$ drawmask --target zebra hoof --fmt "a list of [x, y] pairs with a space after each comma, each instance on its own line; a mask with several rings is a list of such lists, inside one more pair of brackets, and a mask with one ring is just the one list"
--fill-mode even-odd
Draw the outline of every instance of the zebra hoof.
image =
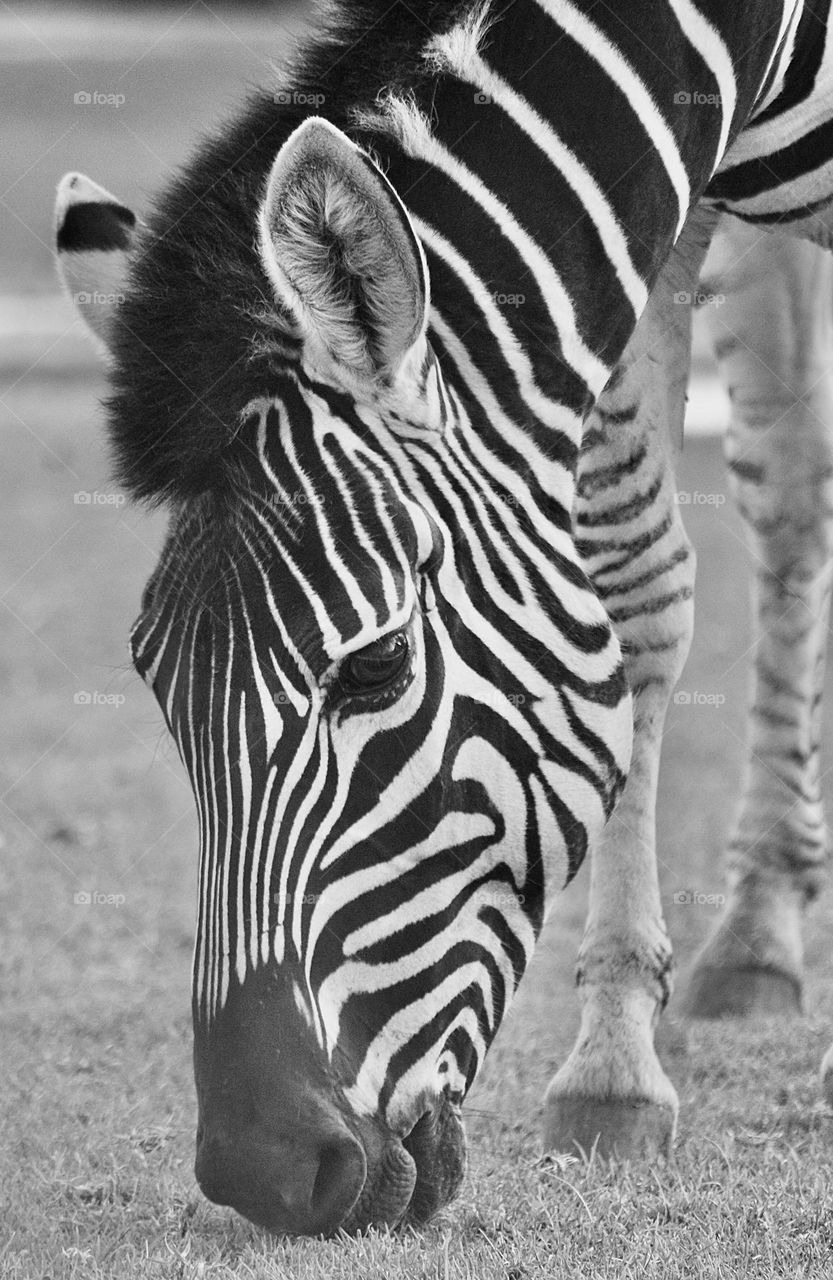
[[545, 1121], [545, 1150], [590, 1155], [594, 1149], [601, 1157], [624, 1159], [650, 1159], [658, 1156], [671, 1157], [676, 1124], [675, 1110], [671, 1107], [641, 1098], [598, 1098], [568, 1094], [548, 1097]]
[[687, 1017], [704, 1019], [765, 1017], [770, 1016], [793, 1017], [802, 1014], [802, 985], [800, 979], [783, 971], [772, 968], [703, 965], [696, 967], [691, 975], [682, 1003], [682, 1010]]
[[823, 1095], [826, 1102], [829, 1106], [833, 1107], [833, 1045], [827, 1052], [822, 1062], [820, 1071], [822, 1088]]

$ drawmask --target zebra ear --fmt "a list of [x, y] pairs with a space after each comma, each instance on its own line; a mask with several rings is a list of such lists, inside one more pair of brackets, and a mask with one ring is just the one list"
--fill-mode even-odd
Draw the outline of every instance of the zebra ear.
[[130, 254], [134, 243], [137, 220], [133, 212], [103, 188], [82, 174], [70, 173], [63, 178], [58, 187], [56, 205], [56, 242], [59, 274], [74, 304], [96, 338], [109, 350], [114, 316], [124, 297], [124, 289]]
[[429, 290], [427, 263], [409, 216], [397, 193], [372, 160], [341, 132], [324, 119], [312, 117], [300, 125], [281, 148], [273, 164], [259, 218], [261, 261], [281, 301], [292, 311], [308, 344], [322, 346], [340, 365], [361, 377], [388, 381], [426, 330]]

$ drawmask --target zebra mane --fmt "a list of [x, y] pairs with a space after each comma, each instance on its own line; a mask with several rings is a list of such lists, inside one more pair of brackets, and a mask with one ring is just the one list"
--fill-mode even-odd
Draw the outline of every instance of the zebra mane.
[[[386, 87], [378, 96], [373, 107], [355, 109], [352, 115], [355, 126], [370, 132], [386, 133], [395, 138], [409, 155], [425, 155], [430, 148], [431, 124], [428, 112], [421, 109], [412, 90], [404, 92], [394, 87]], [[480, 0], [454, 25], [444, 32], [429, 39], [425, 44], [422, 55], [426, 67], [434, 73], [463, 71], [479, 53], [494, 18], [492, 14], [492, 0]]]
[[249, 97], [240, 113], [200, 145], [191, 160], [157, 200], [137, 241], [124, 302], [114, 323], [112, 391], [107, 403], [112, 451], [119, 481], [135, 499], [154, 505], [169, 501], [176, 506], [199, 494], [227, 494], [232, 476], [246, 465], [247, 455], [237, 436], [244, 407], [265, 392], [279, 370], [299, 361], [300, 343], [289, 315], [280, 309], [258, 256], [256, 245], [257, 214], [271, 165], [281, 145], [323, 99], [318, 111], [342, 129], [354, 129], [360, 108], [371, 106], [382, 88], [429, 106], [435, 67], [425, 53], [430, 42], [456, 30], [481, 30], [483, 5], [466, 0], [425, 0], [417, 14], [402, 0], [344, 0], [325, 12], [325, 25], [307, 40], [288, 69], [278, 91], [262, 89]]
[[489, 30], [495, 20], [491, 0], [481, 0], [450, 30], [434, 37], [426, 46], [425, 57], [439, 70], [459, 70], [469, 64], [480, 52]]

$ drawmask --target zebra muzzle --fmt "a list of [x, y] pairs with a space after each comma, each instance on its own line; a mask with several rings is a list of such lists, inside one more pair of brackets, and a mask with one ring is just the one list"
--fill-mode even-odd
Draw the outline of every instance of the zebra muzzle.
[[466, 1162], [466, 1146], [464, 1130], [458, 1111], [447, 1099], [442, 1099], [418, 1120], [406, 1137], [383, 1137], [375, 1123], [361, 1121], [356, 1127], [367, 1157], [368, 1174], [363, 1191], [341, 1228], [348, 1232], [361, 1230], [371, 1225], [378, 1227], [425, 1223], [454, 1197], [464, 1177]]
[[366, 1182], [366, 1167], [361, 1145], [346, 1129], [332, 1125], [312, 1134], [285, 1136], [252, 1131], [240, 1134], [214, 1134], [203, 1129], [199, 1132], [195, 1170], [197, 1180], [206, 1196], [216, 1203], [229, 1205], [256, 1224], [278, 1234], [329, 1236], [341, 1227]]
[[342, 1229], [348, 1232], [360, 1231], [370, 1225], [394, 1227], [401, 1222], [409, 1208], [417, 1180], [417, 1167], [413, 1158], [398, 1139], [391, 1139], [384, 1147], [378, 1162], [369, 1173], [363, 1190]]
[[457, 1108], [444, 1099], [438, 1110], [424, 1114], [404, 1141], [407, 1151], [413, 1158], [417, 1171], [417, 1176], [406, 1219], [413, 1224], [425, 1223], [455, 1196], [465, 1175], [466, 1163], [466, 1142], [464, 1128]]

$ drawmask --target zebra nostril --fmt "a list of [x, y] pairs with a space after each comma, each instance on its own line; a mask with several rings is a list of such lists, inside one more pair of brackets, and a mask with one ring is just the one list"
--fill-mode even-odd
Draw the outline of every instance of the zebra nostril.
[[[366, 1169], [364, 1157], [359, 1144], [352, 1139], [324, 1147], [319, 1156], [318, 1170], [313, 1184], [310, 1205], [313, 1220], [325, 1222], [336, 1221], [336, 1227], [342, 1221], [360, 1193], [365, 1181]], [[345, 1204], [350, 1193], [353, 1197], [345, 1211]]]
[[258, 1133], [212, 1138], [204, 1130], [198, 1146], [195, 1173], [205, 1196], [216, 1203], [227, 1204], [258, 1225], [276, 1232], [303, 1235], [330, 1235], [342, 1225], [360, 1196], [366, 1180], [366, 1161], [361, 1144], [346, 1131], [319, 1141], [314, 1134], [307, 1139], [275, 1138], [268, 1142]]

